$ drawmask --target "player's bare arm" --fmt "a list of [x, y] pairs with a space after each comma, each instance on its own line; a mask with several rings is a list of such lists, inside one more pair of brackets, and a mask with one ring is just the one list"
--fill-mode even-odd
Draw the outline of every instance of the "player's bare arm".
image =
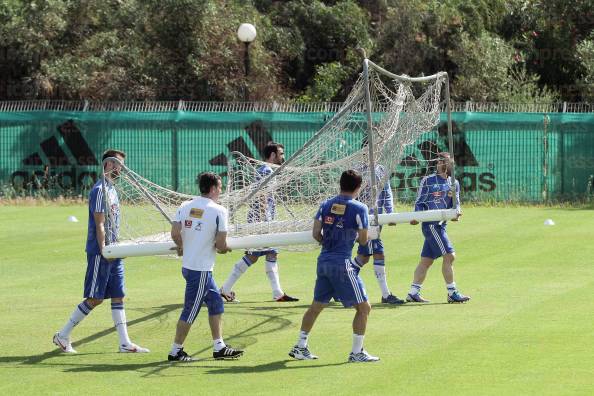
[[232, 250], [228, 247], [226, 238], [227, 236], [227, 232], [222, 232], [218, 231], [215, 237], [215, 249], [216, 247], [218, 253], [220, 254], [224, 254], [231, 251]]
[[180, 222], [172, 222], [171, 236], [173, 240], [176, 245], [178, 255], [181, 256], [183, 255], [183, 242], [181, 232], [182, 227]]
[[357, 240], [360, 245], [364, 245], [367, 244], [368, 240], [368, 229], [359, 229], [358, 234], [358, 238]]
[[315, 240], [320, 243], [322, 242], [322, 224], [319, 220], [315, 219], [314, 222], [312, 231], [312, 235]]
[[96, 232], [96, 236], [99, 247], [101, 252], [102, 252], [105, 246], [105, 217], [104, 213], [100, 212], [96, 212], [92, 215], [94, 216]]

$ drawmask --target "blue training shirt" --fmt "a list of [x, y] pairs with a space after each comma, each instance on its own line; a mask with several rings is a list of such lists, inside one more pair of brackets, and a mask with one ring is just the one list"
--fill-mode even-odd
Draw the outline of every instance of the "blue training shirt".
[[315, 219], [322, 223], [322, 248], [319, 258], [335, 259], [342, 264], [343, 260], [351, 257], [353, 247], [357, 238], [358, 230], [368, 228], [368, 209], [366, 205], [350, 197], [340, 195], [329, 199], [322, 203], [315, 217]]
[[[377, 197], [378, 214], [386, 213], [393, 213], [393, 196], [390, 184], [388, 179], [384, 184]], [[371, 203], [371, 188], [368, 186], [360, 192], [358, 199], [359, 201], [364, 202]], [[385, 167], [381, 165], [376, 165], [375, 173], [376, 179], [378, 182], [384, 178], [386, 174]], [[366, 174], [368, 167], [366, 164], [356, 169], [363, 174], [364, 179], [370, 177]], [[373, 208], [370, 209], [370, 214], [373, 214]]]
[[[88, 229], [86, 247], [86, 252], [89, 254], [99, 255], [101, 253], [97, 239], [96, 230], [96, 225], [94, 217], [94, 213], [105, 213], [105, 201], [103, 193], [102, 181], [100, 178], [94, 185], [89, 194], [89, 212]], [[114, 186], [108, 181], [106, 181], [105, 188], [108, 198], [110, 209], [110, 215], [105, 217], [105, 243], [110, 244], [116, 242], [119, 233], [120, 219], [120, 209], [118, 195]]]
[[[270, 193], [265, 199], [265, 207], [262, 209], [262, 202], [257, 201], [252, 203], [248, 212], [247, 219], [248, 223], [267, 221], [272, 221], [275, 217], [275, 199]], [[268, 164], [264, 164], [257, 168], [256, 183], [258, 184], [269, 175], [273, 173], [272, 168]]]
[[[451, 177], [444, 178], [436, 174], [432, 174], [424, 177], [420, 182], [417, 194], [417, 198], [415, 204], [415, 211], [433, 210], [442, 209], [449, 209], [453, 208], [453, 197]], [[456, 208], [460, 213], [459, 183], [456, 179], [456, 199], [457, 203]], [[426, 222], [430, 224], [439, 222]]]

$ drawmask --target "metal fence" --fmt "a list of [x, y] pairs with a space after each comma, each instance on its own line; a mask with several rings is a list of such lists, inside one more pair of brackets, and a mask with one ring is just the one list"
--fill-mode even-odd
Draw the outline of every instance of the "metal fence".
[[[275, 112], [298, 113], [327, 112], [337, 112], [343, 103], [337, 102], [304, 103], [282, 102], [219, 102], [179, 101], [96, 101], [84, 100], [76, 101], [54, 100], [32, 100], [30, 101], [0, 101], [0, 112], [45, 111], [72, 111], [95, 112], [115, 111], [122, 112], [162, 112], [175, 111], [198, 112]], [[570, 102], [546, 103], [512, 103], [478, 102], [466, 101], [468, 102], [452, 102], [451, 107], [453, 112], [488, 112], [507, 113], [512, 112], [535, 113], [594, 113], [594, 103], [583, 102], [575, 103]], [[445, 110], [443, 103], [441, 110]]]

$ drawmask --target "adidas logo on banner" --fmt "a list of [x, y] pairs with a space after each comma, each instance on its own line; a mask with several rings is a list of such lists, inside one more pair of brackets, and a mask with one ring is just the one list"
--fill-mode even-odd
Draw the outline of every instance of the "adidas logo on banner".
[[[403, 172], [396, 172], [392, 175], [396, 178], [396, 188], [401, 189], [407, 187], [412, 191], [416, 191], [418, 184], [423, 176], [435, 170], [426, 167], [436, 159], [436, 152], [449, 151], [447, 144], [447, 123], [441, 123], [438, 129], [439, 142], [432, 140], [426, 140], [414, 147], [414, 152], [408, 155], [401, 161], [400, 166], [416, 169], [414, 174], [407, 175]], [[461, 190], [465, 192], [471, 192], [480, 191], [489, 192], [495, 190], [496, 186], [495, 181], [495, 175], [491, 172], [468, 172], [465, 168], [480, 166], [475, 155], [468, 144], [463, 133], [462, 134], [455, 122], [452, 122], [452, 129], [454, 154], [457, 170], [463, 170], [455, 173], [461, 186]], [[416, 179], [416, 184], [412, 182]]]
[[[99, 165], [97, 158], [85, 140], [81, 132], [71, 119], [56, 128], [63, 142], [62, 146], [57, 137], [52, 136], [40, 142], [39, 149], [22, 160], [22, 165], [32, 170], [20, 170], [13, 173], [10, 178], [12, 186], [16, 189], [21, 189], [29, 187], [40, 188], [48, 187], [49, 179], [53, 180], [59, 187], [66, 190], [92, 186], [97, 179], [97, 171], [88, 171], [84, 168]], [[61, 170], [56, 172], [56, 168]]]
[[[245, 129], [253, 144], [261, 157], [263, 157], [263, 151], [268, 142], [272, 141], [272, 135], [267, 130], [261, 121], [255, 121], [248, 125]], [[245, 139], [240, 136], [226, 144], [229, 152], [239, 152], [248, 157], [252, 158], [256, 158]], [[220, 153], [209, 160], [209, 164], [215, 166], [227, 166], [228, 162], [228, 156], [224, 153]], [[227, 175], [227, 172], [219, 173], [222, 177]]]

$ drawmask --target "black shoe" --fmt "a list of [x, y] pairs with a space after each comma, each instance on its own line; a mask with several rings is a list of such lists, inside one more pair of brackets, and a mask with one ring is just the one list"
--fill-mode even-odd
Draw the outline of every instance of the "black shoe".
[[299, 301], [299, 299], [294, 297], [292, 297], [286, 294], [283, 294], [283, 295], [275, 299], [276, 302], [294, 302]]
[[392, 294], [391, 294], [384, 298], [384, 297], [381, 298], [381, 302], [382, 304], [386, 304], [401, 305], [406, 303], [406, 301], [398, 298], [398, 297]]
[[213, 358], [216, 359], [236, 359], [243, 355], [244, 351], [242, 350], [237, 350], [232, 348], [228, 346], [225, 346], [225, 347], [218, 351], [213, 351]]
[[183, 348], [182, 348], [176, 353], [178, 354], [174, 355], [169, 354], [168, 357], [168, 361], [173, 361], [190, 362], [194, 360], [193, 358], [184, 351], [183, 352]]

